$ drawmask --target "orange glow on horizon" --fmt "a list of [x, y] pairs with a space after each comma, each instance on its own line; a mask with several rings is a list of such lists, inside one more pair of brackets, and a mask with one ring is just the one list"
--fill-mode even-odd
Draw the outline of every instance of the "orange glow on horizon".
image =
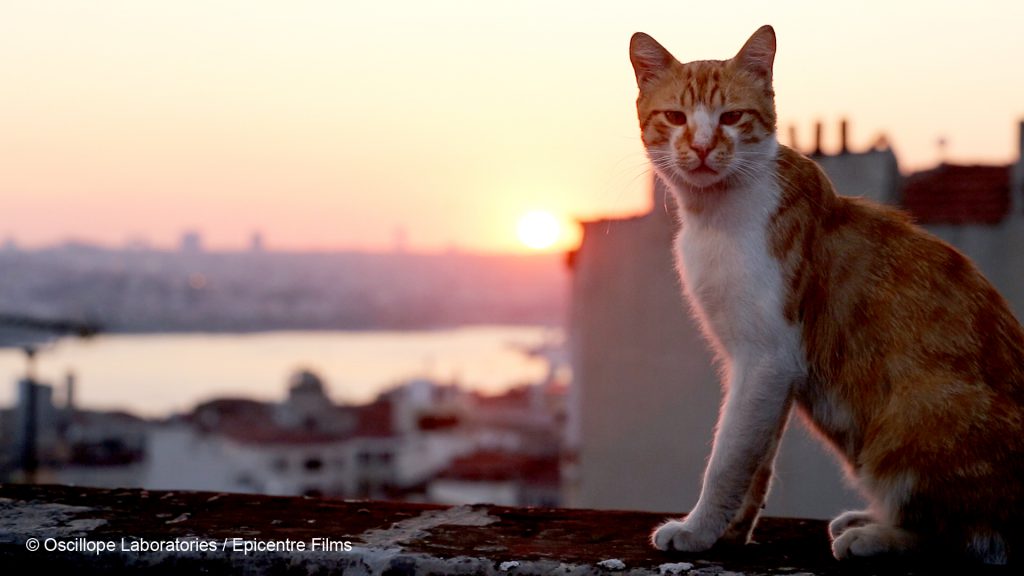
[[51, 0], [9, 4], [0, 23], [0, 79], [8, 86], [0, 112], [0, 203], [0, 245], [10, 238], [23, 248], [51, 245], [73, 238], [108, 246], [144, 245], [174, 249], [184, 230], [198, 230], [209, 249], [245, 249], [257, 230], [270, 250], [390, 250], [396, 229], [407, 230], [409, 251], [536, 252], [516, 237], [515, 220], [531, 207], [542, 207], [560, 219], [562, 233], [546, 251], [573, 249], [579, 243], [579, 228], [562, 215], [591, 220], [641, 212], [650, 207], [650, 169], [639, 139], [635, 107], [636, 81], [628, 56], [629, 37], [638, 30], [649, 33], [681, 59], [729, 58], [759, 25], [772, 23], [779, 38], [774, 77], [780, 140], [789, 145], [789, 126], [796, 126], [801, 150], [810, 149], [814, 121], [825, 122], [825, 152], [836, 151], [838, 119], [850, 119], [850, 149], [865, 150], [884, 132], [905, 171], [929, 168], [941, 159], [955, 163], [1008, 163], [1018, 158], [1018, 122], [1024, 115], [1024, 75], [1009, 73], [1024, 56], [1024, 2], [984, 2], [978, 5], [868, 0], [857, 5], [741, 0], [724, 20], [716, 7], [697, 8], [669, 0], [591, 5], [572, 2], [467, 3], [457, 0], [394, 3], [254, 0], [149, 2]]

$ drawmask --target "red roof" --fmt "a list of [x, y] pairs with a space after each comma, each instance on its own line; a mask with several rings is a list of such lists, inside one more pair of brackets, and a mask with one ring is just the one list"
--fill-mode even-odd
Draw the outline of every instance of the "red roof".
[[244, 444], [277, 445], [318, 445], [338, 443], [347, 440], [351, 435], [332, 434], [312, 432], [300, 430], [285, 429], [278, 427], [258, 427], [246, 425], [229, 425], [221, 428], [218, 432], [237, 442]]
[[518, 481], [528, 484], [539, 485], [557, 485], [559, 481], [559, 460], [557, 456], [536, 456], [498, 451], [479, 451], [472, 454], [456, 459], [441, 476], [443, 478], [470, 481]]
[[388, 400], [379, 400], [358, 408], [356, 430], [354, 435], [360, 437], [391, 437], [397, 433], [392, 425], [392, 403]]
[[1010, 182], [1011, 170], [1009, 166], [968, 166], [941, 164], [936, 168], [910, 175], [905, 181], [902, 193], [903, 206], [919, 224], [999, 224], [1010, 212]]
[[332, 407], [340, 419], [349, 413], [355, 415], [355, 427], [350, 430], [324, 430], [281, 426], [273, 420], [275, 405], [252, 400], [220, 399], [199, 405], [186, 419], [204, 431], [223, 435], [241, 443], [251, 444], [304, 445], [336, 443], [359, 437], [389, 437], [395, 434], [392, 424], [392, 407], [390, 401], [378, 401], [367, 405], [351, 407], [336, 406]]

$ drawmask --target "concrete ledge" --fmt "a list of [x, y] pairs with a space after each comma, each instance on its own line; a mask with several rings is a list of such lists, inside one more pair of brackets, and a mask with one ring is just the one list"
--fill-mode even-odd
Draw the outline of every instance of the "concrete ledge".
[[375, 575], [448, 574], [520, 575], [663, 574], [829, 575], [854, 574], [1009, 573], [996, 569], [903, 561], [841, 564], [831, 559], [825, 522], [766, 518], [756, 532], [759, 543], [741, 547], [721, 547], [700, 555], [667, 554], [652, 549], [645, 543], [649, 530], [668, 515], [647, 513], [559, 509], [509, 508], [492, 506], [450, 507], [396, 503], [189, 492], [162, 492], [0, 484], [0, 565], [5, 575], [52, 569], [71, 574], [114, 573], [370, 574]]

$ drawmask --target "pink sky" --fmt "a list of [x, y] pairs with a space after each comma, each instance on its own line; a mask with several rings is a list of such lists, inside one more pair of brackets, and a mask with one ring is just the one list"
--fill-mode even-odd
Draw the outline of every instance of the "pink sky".
[[705, 5], [679, 2], [366, 2], [249, 0], [168, 2], [43, 0], [10, 4], [0, 20], [0, 82], [5, 88], [0, 114], [0, 235], [31, 247], [76, 238], [118, 246], [141, 237], [158, 246], [173, 246], [184, 229], [200, 229], [211, 248], [243, 248], [254, 230], [262, 230], [268, 247], [286, 249], [388, 249], [402, 228], [412, 249], [523, 250], [515, 235], [516, 219], [530, 210], [548, 210], [567, 222], [645, 210], [649, 179], [634, 116], [635, 85], [627, 54], [629, 35], [643, 29], [683, 59], [729, 58], [759, 25], [770, 22], [777, 31], [776, 89], [782, 141], [788, 142], [788, 125], [796, 125], [806, 147], [815, 121], [823, 120], [830, 140], [839, 117], [851, 118], [853, 149], [866, 147], [885, 131], [906, 170], [928, 167], [939, 159], [937, 140], [947, 138], [946, 160], [1006, 164], [1017, 157], [1017, 121], [1024, 116], [1023, 34], [1024, 4], [1017, 2], [914, 2], [868, 1], [841, 9], [825, 2], [725, 2]]

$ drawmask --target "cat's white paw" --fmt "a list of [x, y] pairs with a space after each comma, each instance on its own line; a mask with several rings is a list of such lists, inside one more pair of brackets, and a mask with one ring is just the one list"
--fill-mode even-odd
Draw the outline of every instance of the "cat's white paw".
[[868, 511], [848, 511], [843, 513], [831, 521], [828, 528], [830, 537], [834, 540], [838, 538], [845, 532], [851, 528], [861, 526], [877, 522]]
[[697, 529], [685, 522], [675, 521], [668, 521], [656, 529], [651, 536], [651, 541], [655, 548], [664, 551], [673, 550], [683, 552], [700, 552], [711, 548], [717, 540], [717, 536], [706, 531]]
[[868, 524], [868, 525], [849, 528], [833, 541], [832, 547], [833, 555], [839, 560], [855, 558], [866, 558], [880, 555], [906, 552], [912, 549], [917, 541], [916, 536], [905, 530], [891, 526], [879, 524]]

